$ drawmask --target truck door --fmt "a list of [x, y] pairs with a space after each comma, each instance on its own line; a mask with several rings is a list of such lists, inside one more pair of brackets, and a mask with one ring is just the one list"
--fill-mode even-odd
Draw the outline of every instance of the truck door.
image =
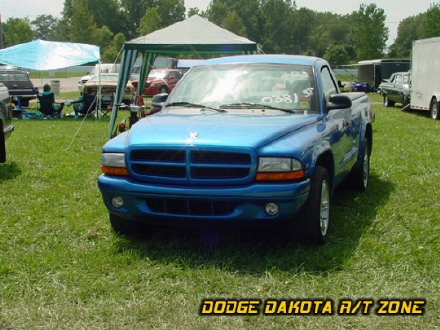
[[[335, 178], [337, 183], [343, 178], [352, 167], [354, 165], [358, 151], [358, 143], [359, 129], [356, 128], [359, 124], [357, 119], [354, 113], [352, 115], [352, 108], [347, 109], [337, 109], [329, 111], [327, 115], [327, 122], [331, 131], [330, 136], [335, 164]], [[321, 69], [322, 84], [324, 93], [325, 102], [329, 101], [330, 95], [339, 93], [335, 81], [330, 71], [329, 67], [325, 66]]]

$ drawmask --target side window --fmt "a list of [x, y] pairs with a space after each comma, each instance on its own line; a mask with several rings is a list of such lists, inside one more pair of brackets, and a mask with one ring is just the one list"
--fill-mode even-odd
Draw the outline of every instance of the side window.
[[325, 96], [326, 100], [329, 101], [330, 95], [335, 94], [337, 93], [337, 89], [334, 81], [333, 80], [328, 67], [323, 67], [321, 71], [322, 82], [323, 84], [323, 89]]

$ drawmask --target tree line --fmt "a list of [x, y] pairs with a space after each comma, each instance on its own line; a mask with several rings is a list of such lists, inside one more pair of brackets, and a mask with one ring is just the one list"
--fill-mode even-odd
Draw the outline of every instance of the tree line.
[[101, 56], [104, 62], [115, 62], [124, 42], [168, 26], [187, 17], [197, 14], [226, 29], [256, 42], [265, 53], [281, 53], [311, 55], [325, 58], [333, 65], [346, 64], [366, 59], [389, 57], [410, 57], [412, 40], [440, 36], [440, 3], [433, 3], [426, 12], [406, 18], [399, 23], [397, 39], [387, 50], [386, 45], [389, 32], [386, 26], [386, 12], [375, 4], [361, 4], [357, 10], [347, 15], [341, 15], [328, 12], [317, 12], [304, 7], [298, 8], [294, 0], [212, 0], [205, 11], [194, 8], [185, 8], [183, 0], [64, 0], [64, 4], [61, 19], [50, 15], [39, 15], [33, 20], [26, 18], [10, 18], [2, 24], [3, 47], [7, 47], [37, 39], [56, 41], [77, 42], [98, 45], [101, 49]]

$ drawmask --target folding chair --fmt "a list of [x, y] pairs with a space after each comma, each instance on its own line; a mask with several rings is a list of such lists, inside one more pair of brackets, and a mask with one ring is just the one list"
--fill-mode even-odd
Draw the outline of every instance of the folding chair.
[[64, 106], [64, 103], [56, 103], [54, 97], [54, 93], [49, 93], [51, 94], [42, 94], [37, 96], [39, 103], [38, 111], [39, 111], [45, 116], [47, 116], [53, 118], [58, 118], [62, 117], [60, 115], [62, 110]]

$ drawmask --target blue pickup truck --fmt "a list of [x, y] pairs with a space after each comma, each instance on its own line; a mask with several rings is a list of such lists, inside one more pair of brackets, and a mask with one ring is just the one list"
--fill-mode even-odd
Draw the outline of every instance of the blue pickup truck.
[[98, 181], [105, 205], [108, 209], [112, 227], [117, 233], [129, 234], [137, 231], [141, 225], [191, 225], [214, 226], [219, 225], [248, 226], [285, 224], [289, 233], [315, 244], [326, 243], [330, 222], [331, 196], [338, 184], [345, 180], [359, 190], [364, 190], [368, 185], [373, 136], [372, 123], [374, 118], [367, 95], [363, 93], [340, 93], [338, 84], [326, 60], [314, 57], [281, 55], [253, 55], [226, 57], [208, 60], [192, 68], [169, 95], [158, 95], [163, 101], [159, 112], [137, 121], [130, 130], [120, 134], [107, 142], [102, 151], [102, 174]]

